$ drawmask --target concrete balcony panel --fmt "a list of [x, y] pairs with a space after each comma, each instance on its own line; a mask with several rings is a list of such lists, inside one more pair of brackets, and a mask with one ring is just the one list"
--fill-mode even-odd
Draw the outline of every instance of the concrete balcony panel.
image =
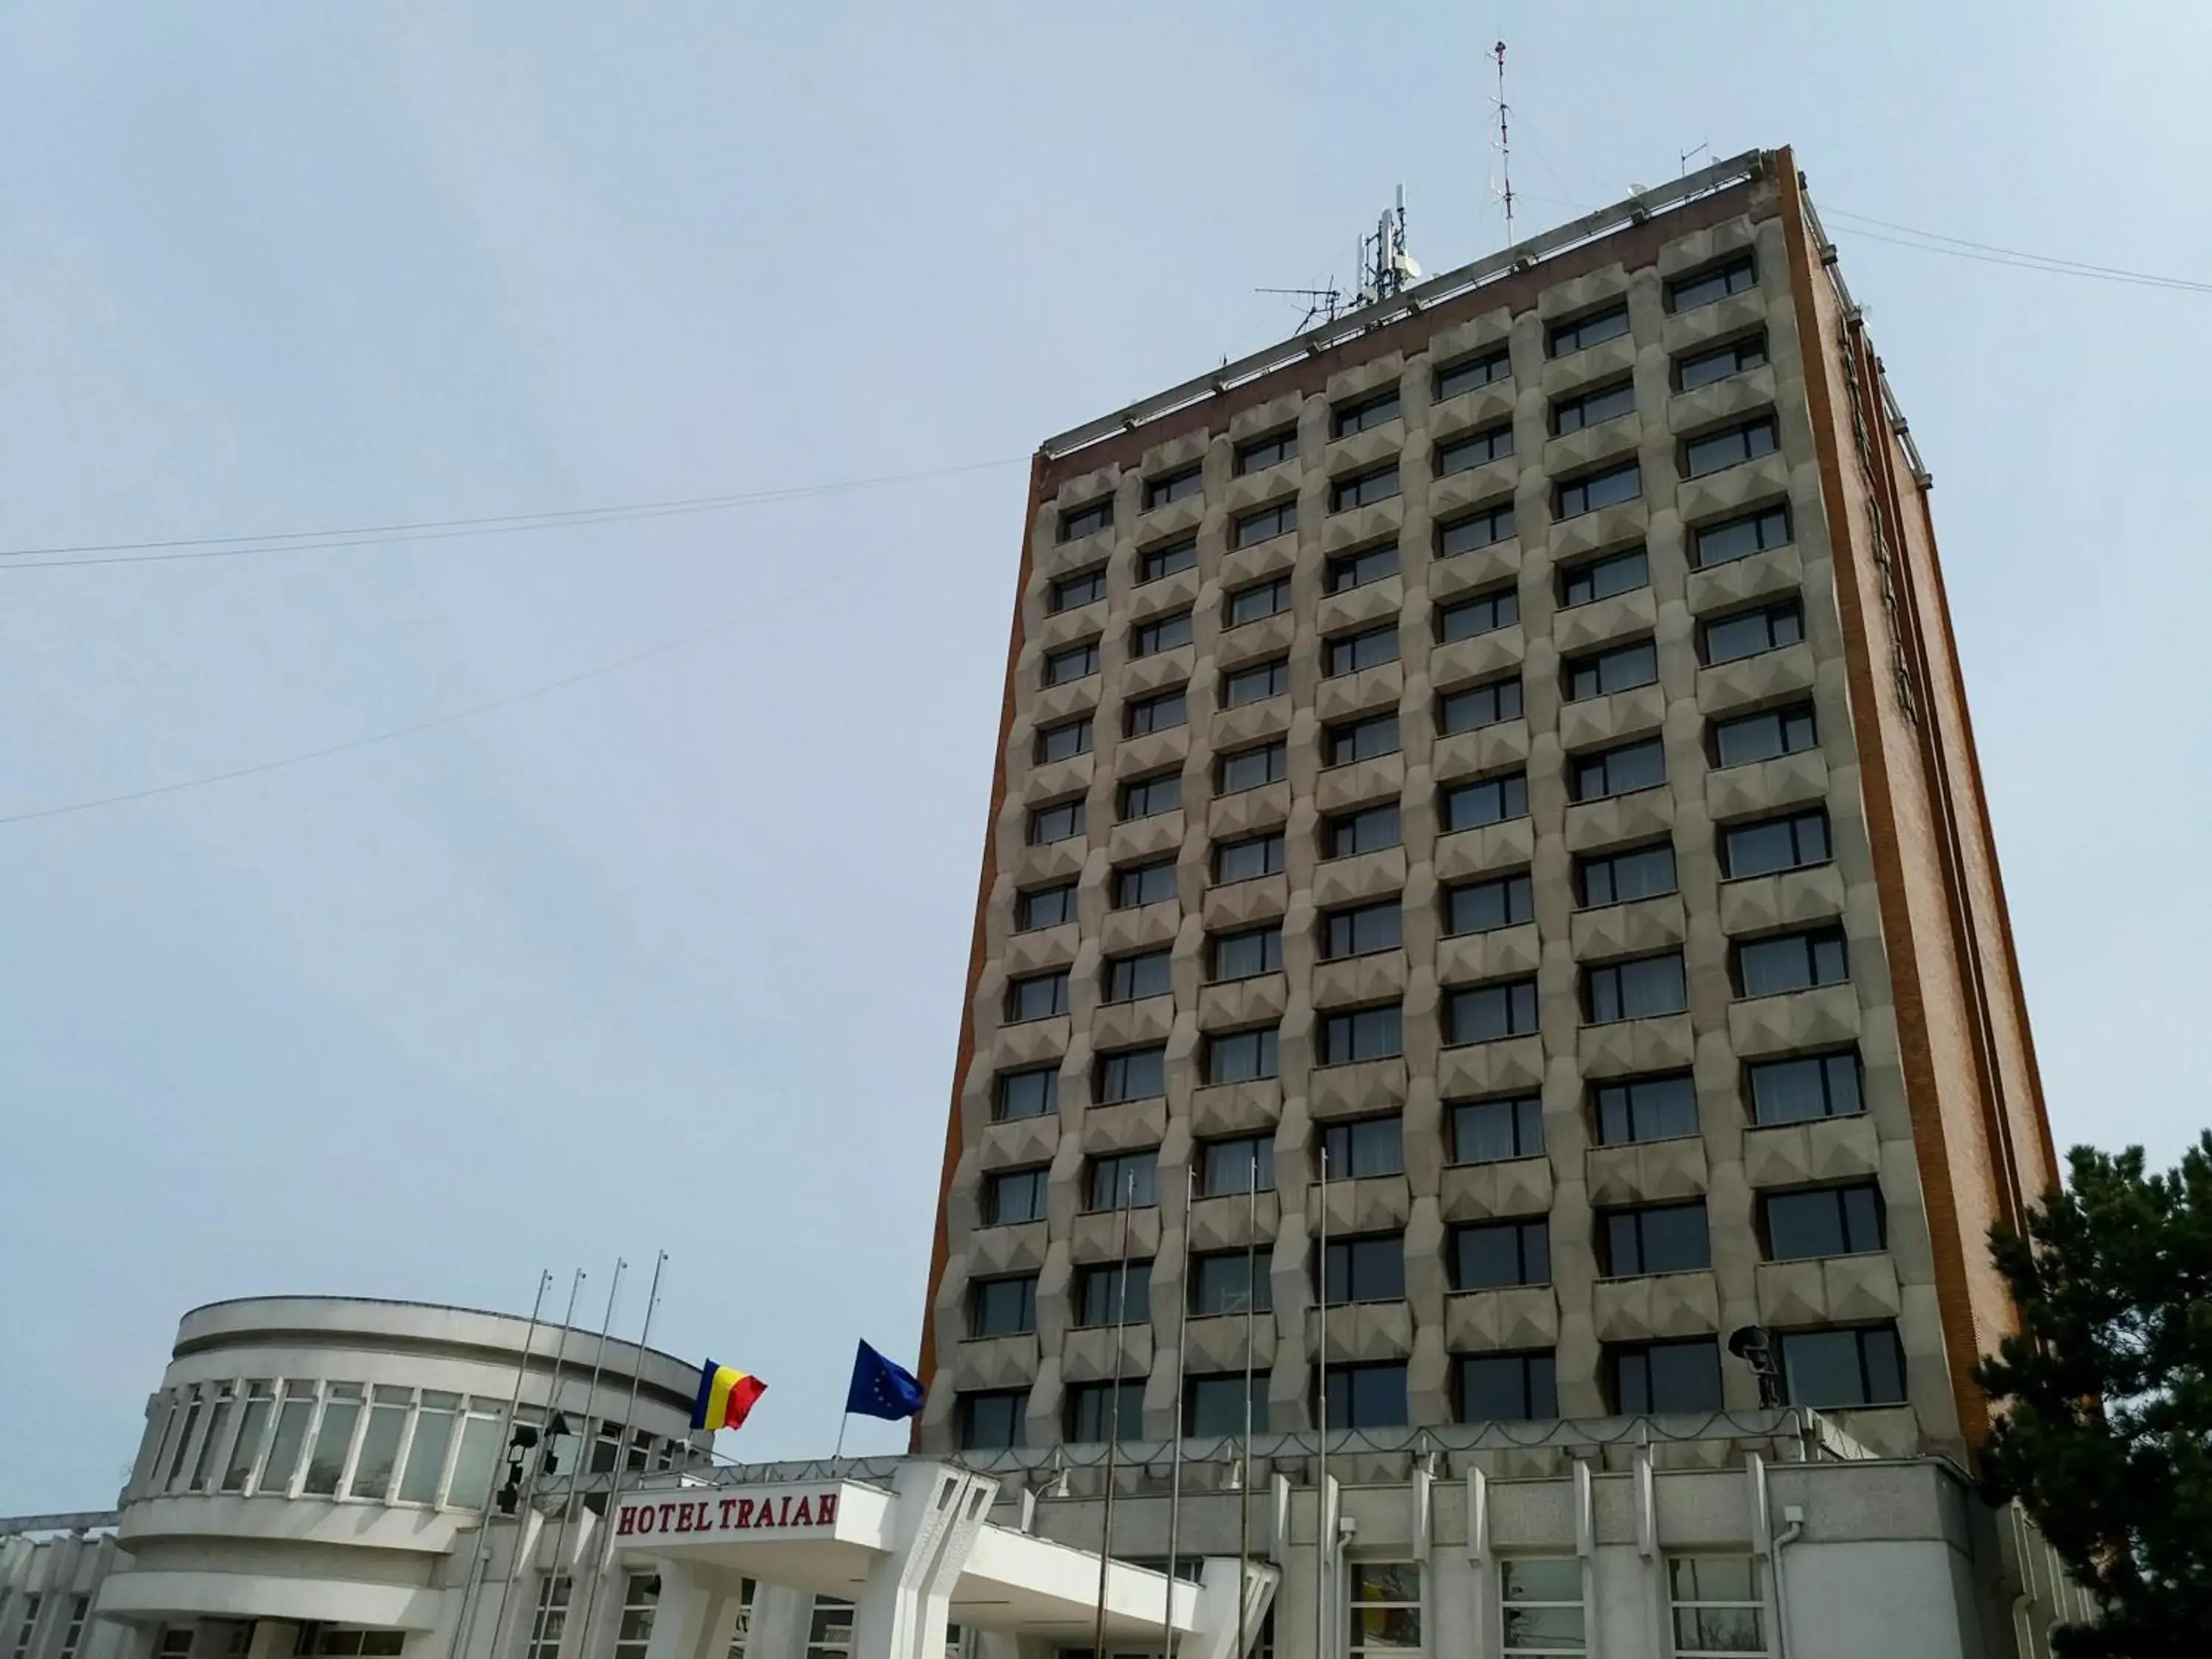
[[1594, 1332], [1599, 1342], [1612, 1343], [1714, 1334], [1719, 1327], [1719, 1299], [1716, 1279], [1709, 1270], [1598, 1281], [1593, 1288]]
[[1200, 988], [1198, 1006], [1199, 1026], [1205, 1032], [1234, 1030], [1280, 1021], [1287, 1006], [1289, 994], [1287, 978], [1279, 971], [1239, 981], [1208, 984]]
[[1170, 1118], [1165, 1097], [1153, 1097], [1138, 1100], [1091, 1106], [1084, 1115], [1080, 1135], [1082, 1150], [1086, 1158], [1158, 1146], [1165, 1138]]
[[1683, 944], [1686, 937], [1686, 911], [1679, 893], [1576, 912], [1570, 918], [1570, 952], [1577, 962], [1603, 961], [1617, 957], [1648, 954]]
[[[1775, 407], [1777, 398], [1774, 371], [1771, 363], [1717, 380], [1689, 392], [1674, 394], [1668, 400], [1666, 413], [1668, 431], [1678, 439]], [[1764, 319], [1764, 305], [1753, 295], [1741, 295], [1699, 310], [1715, 312], [1741, 308], [1749, 300], [1754, 317]], [[1707, 335], [1708, 339], [1729, 337], [1725, 335]]]
[[[1395, 539], [1402, 531], [1405, 515], [1405, 495], [1401, 495], [1328, 514], [1322, 526], [1322, 545], [1325, 553], [1331, 555], [1376, 542]], [[1401, 491], [1406, 483], [1401, 471]], [[1332, 473], [1332, 478], [1344, 476], [1340, 473]]]
[[1189, 732], [1187, 726], [1118, 740], [1114, 750], [1114, 769], [1117, 783], [1170, 771], [1182, 772], [1189, 750]]
[[1638, 345], [1632, 332], [1547, 360], [1540, 376], [1539, 387], [1547, 404], [1584, 386], [1604, 383], [1630, 374], [1636, 365]]
[[1288, 821], [1292, 804], [1291, 784], [1285, 780], [1211, 798], [1206, 804], [1206, 828], [1209, 837], [1214, 841], [1234, 840], [1282, 826]]
[[[1516, 580], [1523, 562], [1523, 541], [1517, 533], [1485, 546], [1432, 561], [1427, 570], [1428, 592], [1431, 606], [1440, 606], [1459, 598]], [[1432, 519], [1441, 525], [1447, 516], [1433, 498], [1457, 479], [1437, 485], [1431, 503]]]
[[1322, 679], [1315, 692], [1315, 713], [1322, 724], [1332, 724], [1377, 707], [1398, 707], [1403, 697], [1404, 668], [1402, 662], [1393, 661], [1354, 672]]
[[[1662, 324], [1662, 338], [1664, 349], [1670, 359], [1717, 341], [1732, 338], [1756, 329], [1768, 319], [1765, 294], [1754, 288], [1684, 313], [1667, 314]], [[1767, 375], [1767, 397], [1754, 407], [1772, 404], [1771, 369], [1752, 372]]]
[[1885, 1251], [1867, 1254], [1802, 1261], [1759, 1263], [1755, 1269], [1759, 1320], [1775, 1328], [1873, 1322], [1898, 1318], [1903, 1304], [1893, 1261]]
[[1316, 908], [1326, 909], [1387, 897], [1403, 890], [1407, 880], [1407, 858], [1402, 845], [1321, 862], [1315, 869], [1311, 890]]
[[1841, 872], [1832, 864], [1722, 883], [1719, 889], [1722, 930], [1732, 937], [1756, 935], [1799, 925], [1841, 918], [1845, 908], [1845, 884]]
[[1662, 684], [1655, 684], [1624, 691], [1566, 702], [1560, 708], [1559, 729], [1562, 745], [1571, 753], [1605, 746], [1638, 736], [1656, 734], [1663, 726], [1668, 696]]
[[1825, 804], [1831, 779], [1826, 757], [1820, 750], [1813, 749], [1757, 763], [1708, 771], [1705, 778], [1707, 815], [1717, 823], [1762, 816], [1791, 806]]
[[1454, 882], [1528, 867], [1533, 859], [1535, 835], [1532, 820], [1523, 817], [1438, 836], [1433, 854], [1435, 872], [1438, 881]]
[[1190, 1109], [1190, 1131], [1196, 1138], [1209, 1139], [1272, 1131], [1281, 1117], [1283, 1096], [1279, 1079], [1269, 1079], [1229, 1084], [1202, 1085], [1193, 1090]]
[[1449, 1165], [1442, 1172], [1440, 1200], [1443, 1220], [1451, 1224], [1547, 1213], [1553, 1202], [1553, 1170], [1549, 1159], [1541, 1155], [1484, 1164]]
[[1249, 1361], [1263, 1388], [1274, 1363], [1278, 1341], [1273, 1312], [1262, 1310], [1249, 1321], [1243, 1312], [1190, 1318], [1187, 1331], [1188, 1372], [1194, 1376], [1242, 1370]]
[[1190, 1210], [1191, 1249], [1194, 1254], [1256, 1247], [1264, 1259], [1272, 1249], [1279, 1227], [1280, 1204], [1279, 1194], [1264, 1190], [1255, 1196], [1236, 1194], [1194, 1200]]
[[1551, 1285], [1512, 1287], [1451, 1294], [1444, 1304], [1446, 1347], [1455, 1353], [1548, 1349], [1557, 1346], [1560, 1322], [1557, 1295]]
[[[1072, 1218], [1069, 1237], [1070, 1260], [1084, 1265], [1119, 1262], [1122, 1246], [1122, 1214], [1115, 1210], [1082, 1212]], [[1162, 1219], [1157, 1206], [1129, 1211], [1127, 1247], [1132, 1260], [1157, 1256], [1159, 1247]]]
[[1601, 1025], [1584, 1025], [1577, 1032], [1578, 1064], [1585, 1077], [1616, 1077], [1647, 1072], [1688, 1068], [1695, 1056], [1695, 1040], [1687, 1012], [1649, 1018], [1625, 1020]]
[[1438, 1092], [1449, 1100], [1539, 1091], [1544, 1080], [1545, 1054], [1541, 1036], [1528, 1035], [1443, 1048], [1436, 1062]]
[[955, 1347], [953, 1369], [959, 1389], [1000, 1389], [1025, 1385], [1034, 1381], [1038, 1369], [1039, 1350], [1037, 1335], [1033, 1334], [963, 1340]]
[[1515, 624], [1436, 647], [1430, 652], [1428, 671], [1432, 684], [1440, 692], [1498, 678], [1516, 670], [1523, 660], [1525, 644], [1521, 624]]
[[1095, 1048], [1106, 1051], [1165, 1042], [1174, 1031], [1175, 1004], [1172, 995], [1161, 995], [1137, 1001], [1102, 1005], [1095, 1011], [1089, 1035]]
[[1723, 665], [1701, 669], [1697, 677], [1697, 705], [1702, 714], [1717, 717], [1759, 708], [1809, 692], [1816, 682], [1816, 665], [1810, 644], [1802, 642]]
[[[1315, 790], [1316, 810], [1330, 816], [1379, 800], [1401, 799], [1406, 785], [1407, 763], [1402, 752], [1382, 756], [1350, 764], [1326, 769], [1319, 773]], [[1396, 713], [1394, 704], [1373, 713]]]
[[1010, 1168], [1048, 1162], [1054, 1157], [1061, 1137], [1061, 1119], [1057, 1112], [1030, 1118], [987, 1123], [975, 1147], [980, 1165], [986, 1170]]
[[1702, 1197], [1708, 1190], [1709, 1179], [1705, 1146], [1702, 1137], [1693, 1135], [1668, 1140], [1619, 1146], [1593, 1146], [1585, 1152], [1585, 1178], [1591, 1206], [1614, 1206]]
[[1032, 807], [1045, 805], [1075, 795], [1087, 795], [1093, 780], [1095, 756], [1087, 754], [1066, 760], [1032, 766], [1022, 785], [1021, 796], [1025, 805]]
[[[1412, 1218], [1413, 1202], [1408, 1181], [1403, 1175], [1331, 1181], [1327, 1188], [1327, 1233], [1332, 1239], [1405, 1230]], [[1321, 1236], [1322, 1192], [1316, 1160], [1316, 1179], [1308, 1185], [1304, 1212], [1307, 1228], [1316, 1239]]]
[[1042, 1270], [1049, 1246], [1048, 1224], [1042, 1220], [1014, 1225], [978, 1227], [966, 1235], [969, 1275], [971, 1279]]
[[[1327, 1313], [1326, 1359], [1329, 1364], [1374, 1362], [1407, 1358], [1412, 1353], [1413, 1327], [1411, 1308], [1403, 1302], [1330, 1306]], [[1306, 1312], [1304, 1344], [1307, 1355], [1321, 1353], [1319, 1309]]]
[[1685, 524], [1697, 524], [1740, 513], [1758, 503], [1788, 495], [1792, 465], [1786, 454], [1778, 452], [1676, 485], [1674, 495], [1676, 509]]
[[[1139, 950], [1170, 946], [1176, 943], [1181, 926], [1181, 909], [1177, 902], [1171, 899], [1142, 906], [1107, 911], [1102, 921], [1098, 936], [1101, 953], [1115, 957]], [[1010, 948], [1006, 957], [1011, 972], [1024, 972]], [[1066, 934], [1074, 925], [1048, 930], [1052, 934]]]
[[1742, 1139], [1746, 1179], [1753, 1188], [1788, 1188], [1877, 1176], [1881, 1162], [1879, 1139], [1872, 1118], [1863, 1114], [1802, 1123], [1747, 1128]]
[[1529, 757], [1531, 736], [1526, 719], [1516, 719], [1437, 739], [1431, 752], [1430, 769], [1437, 784], [1443, 786], [1526, 766]]
[[1646, 586], [1556, 611], [1552, 635], [1561, 656], [1576, 654], [1610, 641], [1655, 632], [1657, 620], [1657, 603], [1653, 589]]
[[1729, 613], [1761, 599], [1781, 598], [1802, 590], [1802, 556], [1794, 542], [1710, 568], [1694, 568], [1688, 574], [1687, 605], [1694, 616], [1704, 617]]
[[1109, 1381], [1115, 1377], [1140, 1378], [1149, 1374], [1153, 1362], [1154, 1336], [1152, 1327], [1148, 1323], [1073, 1328], [1066, 1333], [1060, 1351], [1062, 1377], [1066, 1383]]
[[1570, 851], [1579, 853], [1670, 838], [1673, 830], [1674, 799], [1671, 789], [1657, 787], [1596, 801], [1569, 804], [1565, 817], [1565, 841]]
[[1316, 1066], [1310, 1072], [1307, 1086], [1310, 1112], [1316, 1118], [1341, 1118], [1402, 1109], [1407, 1093], [1407, 1067], [1402, 1056], [1331, 1066]]
[[1407, 959], [1403, 950], [1391, 950], [1358, 957], [1317, 963], [1313, 969], [1310, 995], [1313, 1006], [1322, 1010], [1400, 1000], [1405, 996], [1409, 975]]
[[1857, 1041], [1863, 1023], [1856, 986], [1846, 982], [1804, 991], [1732, 1002], [1728, 1008], [1729, 1033], [1735, 1054], [1747, 1059], [1804, 1049], [1842, 1047]]
[[1117, 866], [1136, 860], [1180, 853], [1185, 835], [1184, 811], [1179, 809], [1114, 824], [1108, 833], [1106, 845], [1109, 862]]
[[1462, 987], [1493, 980], [1522, 977], [1536, 973], [1541, 962], [1541, 944], [1536, 924], [1529, 922], [1483, 933], [1445, 936], [1437, 945], [1437, 980], [1443, 987]]
[[1207, 932], [1217, 932], [1262, 923], [1282, 916], [1288, 906], [1289, 890], [1287, 875], [1278, 873], [1207, 888], [1201, 902], [1202, 921]]
[[1360, 629], [1398, 617], [1404, 608], [1404, 576], [1395, 574], [1341, 592], [1322, 594], [1316, 607], [1315, 631], [1324, 637]]

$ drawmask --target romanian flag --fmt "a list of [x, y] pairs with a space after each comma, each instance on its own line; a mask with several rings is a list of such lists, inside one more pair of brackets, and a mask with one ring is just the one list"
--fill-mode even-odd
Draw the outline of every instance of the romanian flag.
[[702, 1366], [691, 1422], [693, 1429], [738, 1429], [768, 1385], [757, 1378], [709, 1359]]

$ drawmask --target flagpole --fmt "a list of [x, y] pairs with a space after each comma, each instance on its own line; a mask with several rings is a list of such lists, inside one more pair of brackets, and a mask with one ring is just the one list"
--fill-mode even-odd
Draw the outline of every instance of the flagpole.
[[[579, 1449], [572, 1468], [556, 1537], [554, 1553], [555, 1571], [559, 1572], [566, 1550], [566, 1535], [576, 1504], [576, 1486], [584, 1471], [592, 1439], [588, 1432], [604, 1361], [605, 1351], [623, 1275], [628, 1265], [619, 1255], [611, 1282], [606, 1309], [599, 1338], [582, 1415], [578, 1421], [586, 1427], [579, 1433]], [[571, 1600], [575, 1599], [572, 1576]], [[589, 1632], [582, 1632], [588, 1644]]]
[[841, 1422], [840, 1430], [833, 1453], [833, 1464], [842, 1459], [842, 1449], [846, 1432], [849, 1424], [850, 1412], [848, 1410], [841, 1414]]
[[1178, 1308], [1174, 1401], [1175, 1432], [1171, 1458], [1170, 1503], [1168, 1536], [1168, 1570], [1164, 1619], [1164, 1659], [1175, 1659], [1175, 1632], [1173, 1617], [1176, 1571], [1184, 1424], [1182, 1420], [1187, 1357], [1188, 1312], [1190, 1239], [1194, 1198], [1194, 1165], [1186, 1165], [1186, 1199], [1182, 1221], [1180, 1269], [1177, 1281], [1181, 1299]]
[[1327, 1642], [1328, 1572], [1332, 1542], [1324, 1535], [1328, 1529], [1328, 1390], [1327, 1387], [1328, 1222], [1326, 1211], [1328, 1159], [1324, 1127], [1320, 1152], [1318, 1219], [1319, 1257], [1317, 1426], [1316, 1643], [1314, 1659], [1328, 1659], [1329, 1649]]
[[1123, 1340], [1131, 1212], [1133, 1202], [1134, 1176], [1125, 1177], [1120, 1232], [1119, 1262], [1115, 1286], [1114, 1361], [1108, 1418], [1109, 1437], [1104, 1467], [1105, 1480], [1092, 1659], [1104, 1659], [1103, 1632], [1111, 1539], [1121, 1385]]
[[1247, 1347], [1243, 1404], [1243, 1431], [1239, 1477], [1239, 1571], [1237, 1659], [1243, 1659], [1249, 1650], [1244, 1577], [1249, 1565], [1249, 1492], [1252, 1478], [1251, 1446], [1254, 1426], [1252, 1391], [1255, 1376], [1255, 1324], [1257, 1292], [1255, 1273], [1257, 1233], [1258, 1160], [1256, 1146], [1249, 1155], [1248, 1179], [1248, 1227], [1245, 1328]]
[[669, 1256], [665, 1249], [658, 1252], [640, 1337], [631, 1370], [632, 1380], [613, 1476], [608, 1496], [606, 1540], [599, 1565], [591, 1577], [585, 1610], [585, 1624], [586, 1628], [594, 1612], [600, 1583], [612, 1563], [615, 1514], [624, 1477], [630, 1446], [636, 1401], [663, 1269]]
[[[491, 1522], [493, 1497], [497, 1488], [501, 1460], [495, 1455], [479, 1510], [481, 1517], [471, 1547], [468, 1568], [464, 1577], [463, 1607], [448, 1648], [448, 1659], [459, 1659], [479, 1606], [477, 1575]], [[552, 1271], [545, 1268], [541, 1273], [517, 1368], [515, 1382], [505, 1420], [510, 1432], [517, 1413], [535, 1332], [539, 1324], [544, 1295], [553, 1281]]]
[[550, 1429], [554, 1418], [568, 1337], [572, 1328], [576, 1301], [586, 1273], [580, 1267], [574, 1272], [571, 1291], [555, 1353], [544, 1414], [544, 1432], [539, 1437], [537, 1457], [531, 1462], [528, 1476], [523, 1486], [516, 1510], [516, 1551], [507, 1577], [503, 1580], [495, 1610], [490, 1650], [494, 1656], [499, 1654], [507, 1605], [515, 1582], [523, 1571], [522, 1547], [526, 1530], [526, 1517], [536, 1492], [538, 1474], [551, 1445]]

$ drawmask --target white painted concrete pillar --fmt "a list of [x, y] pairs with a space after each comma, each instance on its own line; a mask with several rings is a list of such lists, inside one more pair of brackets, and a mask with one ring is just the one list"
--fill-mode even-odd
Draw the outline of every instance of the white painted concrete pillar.
[[645, 1659], [726, 1659], [740, 1607], [740, 1582], [737, 1576], [665, 1558], [656, 1558], [652, 1566], [660, 1577], [660, 1592]]
[[1277, 1569], [1256, 1562], [1243, 1569], [1234, 1558], [1208, 1558], [1203, 1564], [1194, 1614], [1194, 1629], [1177, 1639], [1177, 1659], [1243, 1659], [1237, 1649], [1239, 1597], [1245, 1602], [1243, 1616], [1248, 1654], [1256, 1644], [1281, 1577]]
[[744, 1659], [803, 1659], [808, 1643], [814, 1597], [811, 1592], [757, 1581]]
[[855, 1605], [852, 1659], [941, 1659], [951, 1595], [997, 1492], [997, 1481], [947, 1465], [915, 1462], [901, 1467], [894, 1484], [891, 1548], [874, 1569]]

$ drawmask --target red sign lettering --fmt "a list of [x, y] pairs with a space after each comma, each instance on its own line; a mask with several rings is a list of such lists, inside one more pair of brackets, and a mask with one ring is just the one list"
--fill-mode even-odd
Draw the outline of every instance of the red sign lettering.
[[626, 1507], [618, 1514], [617, 1535], [631, 1535], [635, 1530], [636, 1510]]
[[834, 1523], [838, 1501], [836, 1493], [833, 1492], [820, 1494], [817, 1498], [816, 1512], [816, 1522], [817, 1525], [827, 1526]]

